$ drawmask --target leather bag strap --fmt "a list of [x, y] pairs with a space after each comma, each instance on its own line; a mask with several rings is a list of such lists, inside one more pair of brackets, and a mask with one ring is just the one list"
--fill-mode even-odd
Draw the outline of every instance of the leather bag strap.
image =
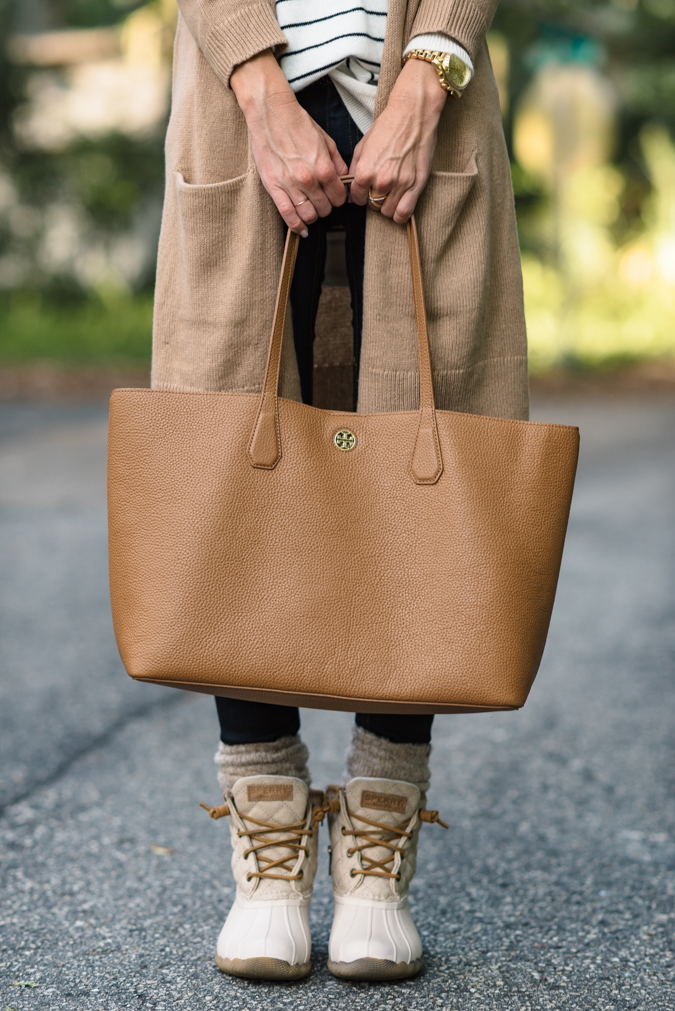
[[[265, 374], [259, 407], [248, 448], [251, 465], [257, 468], [272, 470], [280, 460], [282, 451], [278, 407], [278, 391], [282, 349], [287, 308], [300, 237], [289, 229], [286, 238]], [[436, 422], [433, 380], [418, 235], [414, 216], [410, 217], [407, 227], [408, 242], [418, 339], [420, 399], [419, 410], [420, 418], [411, 466], [413, 479], [419, 484], [434, 484], [442, 474], [443, 466]], [[353, 176], [341, 177], [345, 184], [351, 183]]]

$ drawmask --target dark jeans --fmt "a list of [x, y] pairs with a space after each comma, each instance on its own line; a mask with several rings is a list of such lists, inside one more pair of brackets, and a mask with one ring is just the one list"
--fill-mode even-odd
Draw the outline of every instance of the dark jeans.
[[[316, 317], [326, 263], [326, 232], [336, 226], [344, 226], [346, 233], [346, 264], [351, 292], [352, 320], [354, 335], [354, 405], [357, 401], [358, 375], [361, 341], [366, 208], [346, 203], [308, 227], [309, 236], [300, 243], [290, 298], [292, 307], [294, 341], [300, 374], [303, 402], [312, 404], [313, 350]], [[216, 697], [222, 742], [230, 745], [273, 741], [285, 736], [297, 734], [301, 725], [298, 708]], [[308, 113], [335, 141], [341, 155], [349, 167], [354, 148], [363, 135], [349, 115], [332, 82], [326, 77], [300, 92], [297, 99]], [[432, 715], [364, 714], [358, 713], [355, 724], [394, 743], [427, 743], [431, 740]]]
[[[313, 345], [315, 337], [315, 324], [323, 280], [326, 260], [326, 232], [339, 227], [345, 228], [346, 264], [351, 296], [354, 367], [354, 409], [357, 402], [362, 327], [366, 208], [356, 204], [346, 203], [308, 227], [309, 236], [300, 242], [290, 297], [292, 309], [294, 342], [300, 377], [303, 403], [311, 404], [313, 399]], [[319, 126], [333, 138], [342, 157], [349, 168], [355, 146], [363, 135], [350, 116], [335, 87], [328, 77], [324, 77], [297, 94], [298, 101]]]
[[[297, 734], [300, 727], [299, 709], [293, 707], [215, 697], [220, 722], [221, 740], [228, 745], [243, 744], [275, 741], [281, 737]], [[433, 715], [360, 714], [356, 715], [356, 725], [372, 733], [395, 743], [410, 743], [421, 744], [430, 743]]]

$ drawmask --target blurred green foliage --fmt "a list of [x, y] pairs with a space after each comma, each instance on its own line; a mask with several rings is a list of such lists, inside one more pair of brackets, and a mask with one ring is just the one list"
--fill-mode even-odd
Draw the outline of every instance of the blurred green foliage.
[[86, 28], [115, 25], [119, 22], [121, 16], [142, 5], [145, 0], [65, 0], [54, 7], [60, 15], [61, 22], [69, 27]]
[[0, 361], [14, 365], [37, 360], [56, 360], [71, 364], [92, 363], [109, 364], [138, 361], [145, 362], [149, 360], [152, 319], [152, 296], [149, 292], [126, 296], [115, 293], [90, 295], [86, 298], [57, 298], [24, 291], [0, 298]]
[[[510, 56], [509, 79], [509, 105], [505, 120], [506, 137], [512, 154], [513, 111], [536, 71], [548, 61], [598, 65], [616, 87], [621, 103], [614, 163], [620, 167], [626, 181], [617, 229], [627, 231], [639, 224], [643, 201], [649, 197], [650, 184], [639, 142], [640, 131], [646, 122], [659, 122], [675, 136], [675, 0], [501, 0], [492, 26], [507, 39]], [[524, 172], [514, 158], [514, 188], [518, 212], [528, 209], [545, 197], [539, 185]], [[531, 249], [529, 237], [525, 228], [524, 246]]]
[[154, 138], [138, 140], [119, 134], [112, 134], [97, 140], [82, 137], [63, 151], [27, 151], [18, 156], [13, 178], [21, 199], [37, 207], [59, 198], [75, 202], [82, 207], [95, 225], [112, 230], [122, 230], [127, 227], [134, 212], [145, 197], [156, 193], [163, 177], [164, 160], [162, 145]]

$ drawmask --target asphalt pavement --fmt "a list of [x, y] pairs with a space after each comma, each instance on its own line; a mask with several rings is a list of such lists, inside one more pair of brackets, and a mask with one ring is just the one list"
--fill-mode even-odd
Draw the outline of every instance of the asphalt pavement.
[[[425, 826], [411, 900], [427, 954], [422, 976], [402, 984], [352, 984], [335, 981], [325, 970], [331, 903], [323, 830], [321, 863], [312, 907], [314, 968], [309, 980], [294, 984], [253, 983], [224, 977], [213, 964], [215, 940], [232, 898], [227, 822], [213, 823], [196, 805], [219, 800], [212, 759], [218, 742], [215, 708], [210, 698], [130, 682], [116, 653], [109, 612], [106, 558], [105, 471], [106, 411], [103, 405], [46, 406], [19, 404], [0, 406], [0, 876], [0, 1010], [168, 1009], [407, 1009], [638, 1009], [672, 1011], [675, 1007], [675, 737], [675, 402], [663, 398], [535, 403], [534, 418], [580, 424], [582, 455], [556, 607], [543, 664], [527, 705], [519, 713], [437, 717], [430, 803], [452, 827]], [[310, 747], [316, 786], [338, 780], [352, 717], [303, 710], [303, 733]]]

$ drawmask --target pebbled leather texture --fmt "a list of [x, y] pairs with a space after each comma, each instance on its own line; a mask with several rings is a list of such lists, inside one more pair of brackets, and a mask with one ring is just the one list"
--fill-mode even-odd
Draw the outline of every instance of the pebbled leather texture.
[[[390, 704], [404, 711], [418, 703], [440, 713], [445, 708], [481, 709], [522, 707], [539, 666], [553, 604], [575, 472], [578, 437], [576, 429], [447, 412], [436, 412], [445, 470], [435, 485], [417, 485], [410, 479], [408, 447], [414, 445], [418, 424], [417, 412], [374, 415], [338, 414], [280, 399], [279, 405], [284, 454], [273, 472], [252, 468], [246, 451], [260, 398], [245, 394], [188, 394], [142, 390], [118, 390], [112, 395], [109, 443], [109, 526], [111, 599], [117, 646], [130, 676], [215, 693], [326, 708]], [[347, 454], [336, 449], [332, 437], [346, 426], [356, 434], [356, 447]]]
[[[576, 428], [435, 410], [421, 274], [415, 275], [416, 232], [409, 229], [419, 341], [420, 410], [370, 415], [324, 411], [276, 396], [284, 316], [295, 241], [289, 237], [262, 394], [116, 390], [111, 397], [108, 472], [110, 586], [115, 635], [123, 662], [131, 677], [191, 690], [291, 705], [378, 712], [444, 712], [518, 708], [524, 704], [540, 663], [552, 611], [576, 469], [579, 436]], [[334, 435], [344, 427], [355, 433], [355, 447], [347, 453], [335, 448]]]

